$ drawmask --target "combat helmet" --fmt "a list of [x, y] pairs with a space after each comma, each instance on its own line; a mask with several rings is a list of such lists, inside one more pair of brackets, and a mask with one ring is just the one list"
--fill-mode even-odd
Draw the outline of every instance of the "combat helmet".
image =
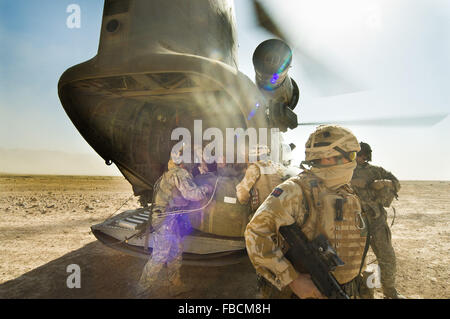
[[168, 168], [172, 168], [181, 164], [184, 164], [183, 162], [184, 158], [184, 152], [188, 151], [190, 148], [190, 146], [188, 146], [183, 143], [182, 145], [177, 145], [173, 147], [170, 154], [170, 158], [168, 162]]
[[368, 162], [372, 160], [372, 150], [369, 144], [362, 142], [360, 144], [361, 149], [359, 153], [358, 151], [358, 156], [360, 156], [365, 155]]
[[361, 148], [356, 137], [349, 129], [336, 125], [320, 125], [310, 136], [305, 146], [305, 161], [311, 163], [316, 160], [342, 155], [350, 161], [355, 160], [357, 152], [359, 152]]

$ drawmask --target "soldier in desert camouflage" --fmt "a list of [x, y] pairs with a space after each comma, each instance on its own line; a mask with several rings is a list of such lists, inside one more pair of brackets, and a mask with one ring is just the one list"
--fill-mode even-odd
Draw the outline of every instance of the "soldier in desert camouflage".
[[[354, 172], [351, 184], [358, 195], [361, 201], [363, 211], [369, 223], [370, 235], [370, 244], [377, 258], [381, 273], [381, 281], [385, 298], [405, 298], [397, 292], [395, 286], [396, 264], [396, 258], [391, 239], [391, 232], [387, 223], [387, 212], [383, 206], [389, 207], [391, 202], [386, 203], [385, 193], [392, 194], [391, 201], [400, 189], [400, 184], [397, 178], [391, 173], [385, 170], [381, 167], [370, 165], [368, 162], [372, 160], [372, 151], [369, 144], [360, 142], [361, 150], [357, 156], [357, 166]], [[379, 192], [377, 185], [382, 185], [381, 189], [384, 193]]]
[[250, 149], [249, 156], [251, 158], [257, 159], [256, 161], [249, 164], [246, 170], [245, 175], [241, 182], [236, 187], [236, 194], [238, 199], [241, 204], [246, 204], [250, 200], [252, 211], [253, 213], [270, 194], [274, 188], [282, 182], [285, 174], [285, 170], [283, 166], [268, 159], [270, 152], [269, 148], [265, 145], [256, 145]]
[[212, 186], [206, 185], [202, 186], [198, 186], [194, 183], [192, 175], [182, 165], [174, 162], [179, 160], [179, 154], [172, 154], [172, 158], [168, 163], [168, 169], [162, 176], [157, 186], [152, 213], [152, 226], [155, 231], [153, 234], [153, 250], [151, 258], [144, 267], [139, 283], [139, 293], [142, 294], [155, 286], [162, 269], [166, 266], [169, 286], [169, 293], [173, 296], [177, 295], [188, 290], [181, 279], [180, 270], [182, 262], [182, 239], [186, 229], [185, 215], [175, 215], [171, 212], [181, 210], [189, 204], [189, 201], [201, 201], [207, 198], [207, 193], [212, 192]]
[[[371, 297], [365, 291], [367, 287], [362, 281], [361, 271], [364, 267], [363, 257], [366, 246], [366, 231], [359, 200], [349, 185], [356, 163], [356, 154], [361, 148], [355, 136], [348, 130], [339, 126], [327, 125], [318, 127], [306, 142], [306, 162], [310, 167], [297, 176], [290, 179], [279, 185], [258, 209], [246, 229], [245, 234], [246, 245], [249, 257], [263, 283], [259, 285], [264, 298], [324, 298], [312, 281], [308, 273], [298, 273], [284, 255], [288, 247], [279, 231], [280, 227], [297, 223], [310, 241], [322, 234], [327, 238], [345, 264], [336, 269], [333, 274], [347, 294], [355, 298]], [[344, 203], [339, 213], [335, 207], [338, 200]]]

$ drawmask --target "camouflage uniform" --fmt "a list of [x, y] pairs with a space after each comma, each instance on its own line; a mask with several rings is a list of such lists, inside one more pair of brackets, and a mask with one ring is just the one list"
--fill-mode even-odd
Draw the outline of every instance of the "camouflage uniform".
[[156, 193], [152, 217], [152, 226], [157, 230], [152, 234], [153, 242], [153, 251], [150, 259], [145, 266], [139, 283], [142, 288], [148, 288], [154, 284], [158, 278], [159, 274], [165, 265], [167, 266], [167, 273], [169, 282], [173, 285], [181, 285], [180, 270], [182, 259], [182, 239], [186, 228], [185, 224], [187, 220], [184, 215], [170, 215], [165, 217], [161, 215], [174, 210], [179, 210], [188, 205], [189, 201], [200, 201], [205, 199], [208, 188], [203, 186], [199, 187], [194, 183], [192, 175], [186, 170], [180, 167], [171, 164], [168, 171], [162, 176]]
[[371, 246], [377, 258], [381, 273], [381, 281], [385, 296], [393, 296], [397, 295], [395, 287], [396, 263], [396, 258], [391, 239], [391, 232], [387, 223], [387, 213], [380, 201], [376, 196], [376, 192], [368, 186], [376, 180], [391, 180], [397, 193], [400, 189], [400, 183], [394, 175], [380, 167], [371, 165], [366, 162], [363, 164], [358, 164], [354, 172], [352, 180], [352, 186], [361, 200], [362, 208], [365, 215], [368, 220], [371, 236], [370, 240]]
[[[296, 297], [289, 285], [300, 276], [298, 272], [284, 255], [289, 248], [279, 231], [280, 227], [296, 223], [302, 230], [308, 240], [313, 240], [319, 235], [325, 236], [345, 264], [336, 269], [333, 274], [344, 290], [353, 298], [369, 297], [362, 282], [361, 270], [365, 268], [362, 259], [367, 240], [367, 231], [364, 226], [359, 199], [349, 185], [356, 164], [355, 159], [360, 147], [356, 137], [347, 129], [333, 125], [320, 126], [310, 136], [305, 146], [305, 159], [311, 168], [277, 186], [258, 209], [246, 229], [245, 236], [248, 255], [259, 276], [258, 281], [263, 296], [267, 298], [289, 298]], [[322, 159], [330, 160], [335, 157], [334, 164], [322, 165]], [[344, 155], [347, 161], [343, 160]]]
[[[296, 177], [294, 177], [279, 185], [260, 207], [247, 227], [245, 234], [248, 254], [258, 274], [263, 276], [258, 278], [264, 297], [271, 298], [284, 298], [293, 296], [288, 284], [298, 277], [298, 273], [284, 256], [287, 248], [283, 238], [278, 231], [281, 226], [297, 223], [310, 241], [322, 232], [334, 247], [345, 264], [334, 271], [334, 275], [347, 291], [352, 290], [350, 294], [356, 296], [362, 295], [353, 289], [360, 286], [354, 284], [361, 281], [359, 271], [366, 239], [361, 220], [358, 215], [360, 208], [359, 200], [347, 184], [335, 190], [327, 189], [320, 180], [311, 173], [305, 172]], [[335, 211], [333, 205], [337, 198], [345, 198], [344, 218], [342, 222], [335, 221]], [[309, 186], [313, 180], [318, 184], [316, 191]], [[279, 290], [278, 292], [265, 283], [265, 279]], [[321, 199], [319, 203], [317, 197]]]
[[284, 173], [285, 169], [280, 165], [269, 160], [264, 161], [259, 161], [255, 163], [251, 163], [246, 170], [244, 178], [236, 187], [236, 194], [238, 199], [241, 204], [246, 204], [251, 197], [251, 206], [254, 213], [261, 203], [269, 196], [273, 189], [283, 181]]

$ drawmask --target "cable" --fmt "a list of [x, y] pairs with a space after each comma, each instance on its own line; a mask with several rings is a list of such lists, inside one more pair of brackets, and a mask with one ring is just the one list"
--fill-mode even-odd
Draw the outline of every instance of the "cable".
[[394, 214], [394, 216], [390, 227], [391, 229], [394, 224], [394, 222], [396, 218], [396, 211], [394, 206], [392, 206], [392, 207]]
[[157, 218], [158, 217], [164, 217], [168, 216], [175, 215], [187, 214], [200, 211], [204, 209], [209, 206], [213, 199], [216, 191], [219, 179], [219, 176], [216, 180], [213, 192], [210, 197], [208, 202], [203, 206], [202, 207], [190, 210], [179, 210], [168, 212], [162, 214], [158, 214]]
[[[214, 197], [218, 185], [219, 177], [217, 177], [213, 191], [207, 203], [203, 206], [199, 208], [191, 210], [182, 210], [170, 212], [158, 215], [157, 217], [164, 217], [174, 215], [178, 215], [191, 213], [200, 211], [204, 209], [210, 205]], [[153, 217], [152, 216], [154, 204], [154, 196], [158, 189], [159, 189], [159, 185], [162, 178], [162, 176], [154, 183], [154, 190], [152, 200], [152, 204], [149, 218]], [[141, 231], [121, 241], [109, 245], [116, 245], [126, 243], [131, 239], [137, 236], [143, 235]], [[148, 226], [146, 229], [146, 237], [148, 236], [150, 232], [150, 228]], [[118, 210], [127, 202], [131, 199], [130, 197]], [[145, 242], [149, 242], [147, 238], [145, 240]], [[113, 215], [117, 212], [116, 211]]]
[[128, 198], [116, 211], [108, 217], [106, 218], [108, 219], [115, 215], [124, 205], [134, 197], [134, 193], [133, 195], [130, 195], [132, 196]]
[[[154, 204], [154, 200], [155, 194], [157, 189], [159, 189], [159, 184], [162, 178], [162, 175], [155, 183], [153, 189], [152, 201], [151, 206], [149, 218], [150, 220]], [[122, 244], [123, 243], [127, 243], [128, 241], [129, 240], [137, 236], [142, 235], [142, 233], [144, 232], [140, 231], [135, 234], [131, 236], [128, 239], [127, 236], [124, 240], [116, 242], [117, 243], [110, 244], [111, 246], [114, 245]], [[114, 215], [130, 200], [134, 197], [134, 194], [125, 202], [111, 215], [106, 219], [108, 219], [112, 217]]]

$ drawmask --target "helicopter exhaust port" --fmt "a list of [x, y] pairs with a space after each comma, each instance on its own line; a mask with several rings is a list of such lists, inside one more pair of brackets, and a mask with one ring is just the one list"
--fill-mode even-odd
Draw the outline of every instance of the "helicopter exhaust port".
[[297, 115], [293, 112], [299, 100], [299, 89], [295, 81], [289, 77], [288, 72], [292, 62], [292, 51], [288, 45], [283, 41], [278, 39], [271, 39], [263, 42], [256, 48], [253, 56], [253, 60], [256, 76], [256, 83], [261, 92], [262, 92], [269, 102], [269, 118], [273, 127], [279, 127], [281, 132], [286, 132], [288, 128], [293, 129], [298, 126]]

